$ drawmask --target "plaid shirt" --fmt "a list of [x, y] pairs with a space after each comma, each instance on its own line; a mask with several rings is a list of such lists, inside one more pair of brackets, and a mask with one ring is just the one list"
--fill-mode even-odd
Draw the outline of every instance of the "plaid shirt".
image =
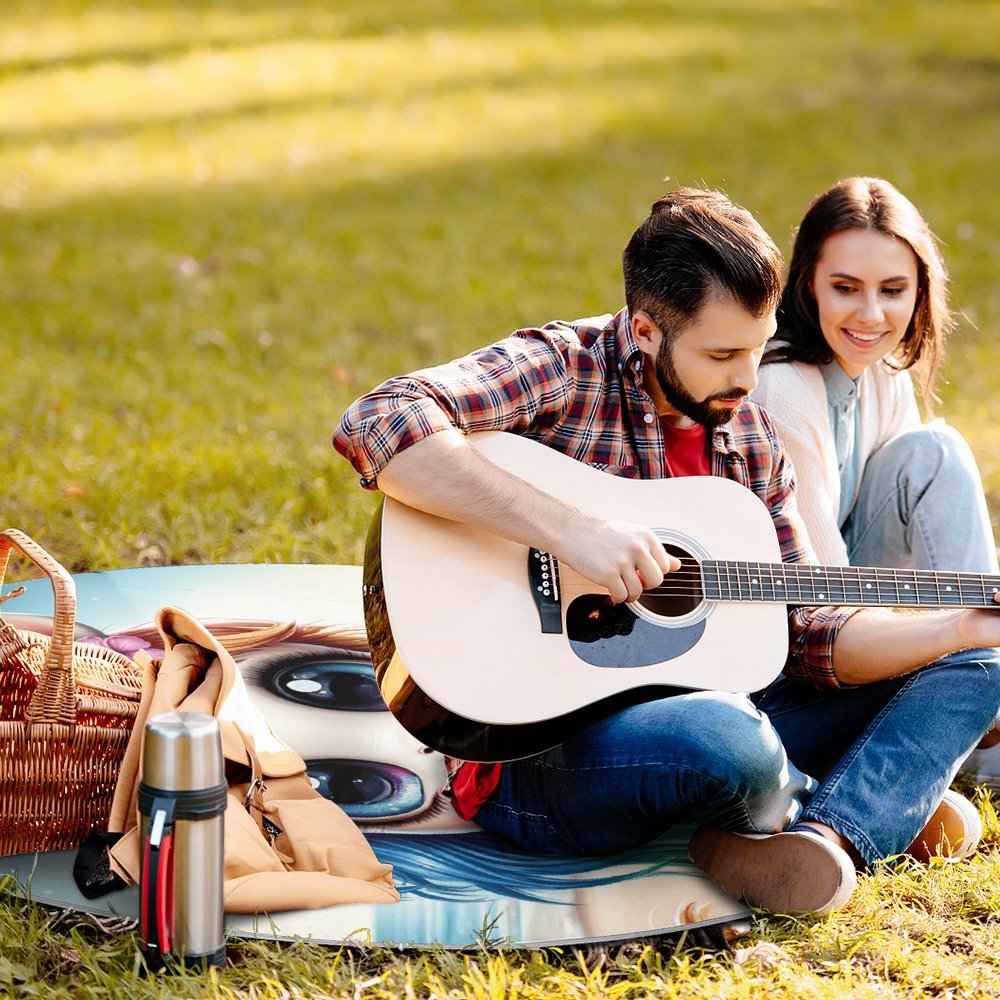
[[[656, 411], [641, 382], [645, 357], [633, 339], [627, 309], [615, 315], [520, 330], [498, 343], [451, 363], [390, 379], [354, 403], [342, 417], [333, 437], [334, 446], [358, 471], [364, 488], [375, 489], [379, 472], [396, 453], [439, 430], [456, 427], [466, 432], [493, 430], [515, 432], [538, 441], [587, 464], [629, 478], [667, 478], [664, 438]], [[730, 422], [713, 431], [711, 474], [734, 480], [758, 494], [771, 512], [784, 562], [815, 561], [795, 504], [793, 470], [765, 412], [747, 400]], [[840, 686], [832, 666], [832, 647], [838, 630], [855, 610], [828, 607], [789, 609], [790, 652], [784, 671], [821, 687]]]

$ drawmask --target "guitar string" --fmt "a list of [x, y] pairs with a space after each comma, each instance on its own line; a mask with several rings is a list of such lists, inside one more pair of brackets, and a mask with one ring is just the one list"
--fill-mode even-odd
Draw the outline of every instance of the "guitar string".
[[867, 578], [859, 574], [843, 579], [819, 578], [819, 574], [804, 572], [796, 573], [755, 571], [752, 577], [746, 570], [734, 581], [728, 572], [716, 575], [716, 579], [707, 579], [699, 572], [682, 571], [666, 574], [663, 585], [645, 590], [646, 594], [657, 595], [686, 592], [694, 588], [713, 587], [720, 590], [741, 591], [745, 588], [750, 591], [785, 586], [802, 593], [826, 591], [848, 595], [855, 591], [860, 597], [873, 586], [880, 592], [883, 588], [901, 598], [912, 584], [915, 588], [909, 596], [926, 599], [932, 595], [927, 592], [932, 589], [942, 601], [949, 595], [992, 601], [992, 596], [1000, 591], [1000, 578], [985, 577], [981, 580], [948, 581], [943, 579], [908, 576], [902, 580], [883, 577], [879, 579]]
[[[915, 604], [948, 606], [941, 587], [950, 597], [982, 602], [982, 606], [992, 606], [994, 594], [1000, 592], [1000, 576], [870, 567], [820, 567], [810, 564], [756, 563], [736, 561], [710, 561], [693, 567], [689, 565], [666, 575], [662, 585], [643, 591], [646, 596], [671, 597], [690, 597], [705, 590], [706, 582], [702, 569], [716, 574], [717, 579], [707, 582], [708, 587], [731, 592], [747, 587], [772, 588], [772, 600], [783, 595], [774, 593], [774, 587], [788, 585], [799, 590], [790, 600], [777, 603], [794, 603], [795, 596], [802, 600], [803, 584], [810, 590], [825, 589], [834, 592], [827, 595], [816, 594], [829, 603], [848, 602], [853, 598], [846, 590], [852, 586], [863, 603], [894, 603], [881, 597], [881, 586], [895, 591], [897, 599], [905, 596], [898, 590], [901, 583], [906, 590], [911, 583], [919, 589], [911, 595]], [[861, 590], [873, 585], [879, 593], [876, 601], [863, 602], [867, 595]], [[937, 589], [938, 601], [928, 600], [929, 595], [920, 588]], [[735, 585], [731, 574], [736, 574]]]

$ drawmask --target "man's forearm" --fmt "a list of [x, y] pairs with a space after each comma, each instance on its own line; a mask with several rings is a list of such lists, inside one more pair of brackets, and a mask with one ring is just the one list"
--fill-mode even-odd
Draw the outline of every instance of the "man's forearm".
[[407, 505], [432, 514], [471, 525], [523, 544], [548, 549], [558, 544], [552, 526], [583, 516], [574, 508], [543, 492], [482, 456], [468, 442], [466, 435], [456, 429], [441, 431], [419, 441], [393, 457], [379, 474], [377, 484], [381, 491]]
[[615, 602], [637, 599], [646, 588], [659, 586], [665, 573], [679, 568], [680, 561], [669, 555], [649, 526], [623, 522], [606, 522], [588, 515], [501, 468], [477, 452], [459, 430], [444, 430], [426, 437], [393, 456], [378, 475], [379, 489], [408, 506], [488, 531], [518, 543], [548, 551], [590, 581], [606, 588]]
[[990, 645], [991, 635], [969, 625], [982, 625], [981, 618], [969, 616], [996, 615], [996, 627], [1000, 632], [1000, 616], [997, 612], [931, 611], [898, 613], [887, 609], [866, 609], [851, 617], [839, 630], [833, 649], [833, 664], [836, 675], [842, 683], [854, 685], [868, 683], [908, 673], [953, 652], [982, 645]]

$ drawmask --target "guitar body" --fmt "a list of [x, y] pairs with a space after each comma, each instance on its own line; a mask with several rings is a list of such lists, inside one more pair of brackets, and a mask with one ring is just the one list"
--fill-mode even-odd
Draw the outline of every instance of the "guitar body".
[[[545, 555], [494, 535], [417, 511], [387, 497], [371, 526], [365, 558], [365, 617], [376, 673], [384, 699], [401, 723], [422, 742], [444, 753], [470, 760], [502, 760], [531, 755], [558, 743], [611, 712], [682, 689], [750, 691], [762, 688], [780, 672], [787, 654], [787, 607], [783, 604], [718, 603], [692, 598], [641, 599], [636, 605], [612, 606], [605, 592], [564, 565], [553, 568]], [[502, 432], [471, 435], [470, 442], [491, 461], [596, 518], [647, 524], [688, 566], [709, 558], [780, 563], [780, 551], [769, 512], [753, 493], [730, 481], [711, 476], [663, 480], [626, 480], [594, 469], [528, 439]]]

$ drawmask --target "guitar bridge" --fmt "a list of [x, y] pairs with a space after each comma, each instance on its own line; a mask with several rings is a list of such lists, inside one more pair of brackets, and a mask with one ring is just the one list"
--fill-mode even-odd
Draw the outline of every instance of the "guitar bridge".
[[528, 577], [532, 595], [538, 611], [542, 633], [563, 633], [561, 596], [559, 586], [559, 572], [557, 560], [548, 553], [530, 547], [528, 554]]

